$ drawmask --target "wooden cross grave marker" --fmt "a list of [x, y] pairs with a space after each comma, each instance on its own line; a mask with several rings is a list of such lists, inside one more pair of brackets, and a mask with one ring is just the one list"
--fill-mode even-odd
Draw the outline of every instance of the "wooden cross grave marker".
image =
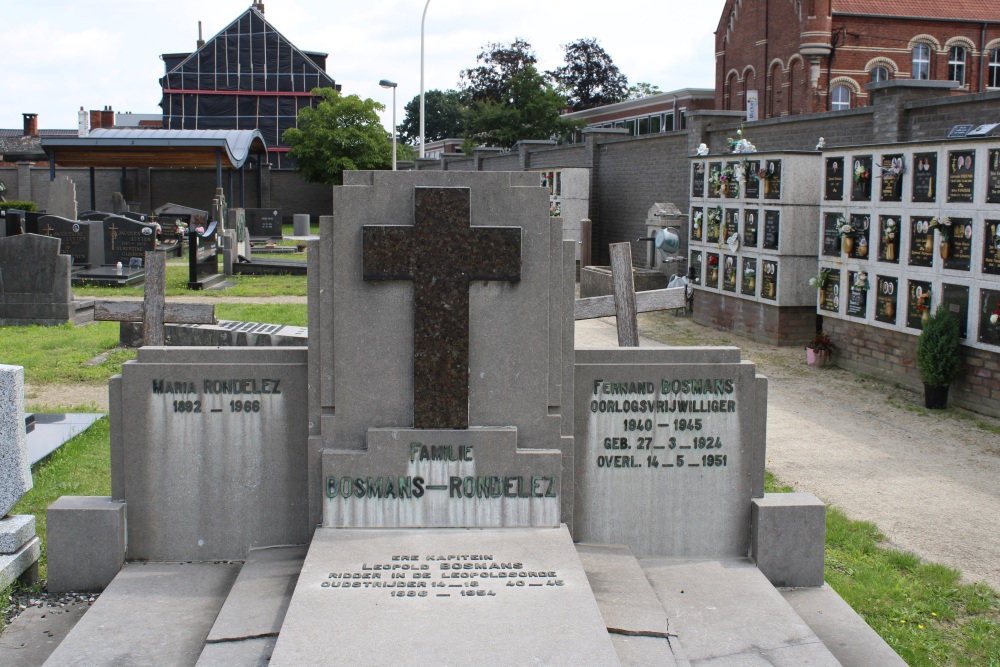
[[145, 273], [144, 296], [142, 303], [127, 301], [95, 301], [95, 321], [143, 322], [143, 346], [156, 346], [163, 345], [165, 340], [164, 324], [215, 324], [214, 305], [208, 304], [165, 304], [165, 253], [148, 250], [145, 254]]
[[669, 288], [657, 290], [644, 291], [636, 293], [632, 269], [631, 244], [624, 242], [609, 245], [614, 295], [576, 299], [574, 310], [574, 320], [616, 316], [619, 347], [639, 347], [637, 313], [687, 307], [686, 287]]

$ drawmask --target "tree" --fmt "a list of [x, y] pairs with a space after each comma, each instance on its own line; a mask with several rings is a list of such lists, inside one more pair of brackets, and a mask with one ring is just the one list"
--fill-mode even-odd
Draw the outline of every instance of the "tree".
[[566, 104], [566, 98], [552, 87], [534, 67], [529, 65], [524, 70], [513, 75], [502, 89], [499, 101], [489, 100], [478, 101], [473, 104], [467, 115], [464, 151], [469, 153], [477, 146], [509, 147], [520, 139], [567, 139], [576, 127], [583, 125], [584, 121], [569, 121], [560, 115]]
[[[425, 137], [427, 142], [463, 136], [464, 131], [464, 107], [461, 101], [461, 94], [454, 90], [430, 90], [425, 92]], [[414, 145], [419, 145], [420, 127], [420, 98], [418, 94], [404, 106], [405, 116], [403, 121], [397, 128], [404, 141]]]
[[315, 107], [302, 109], [298, 116], [297, 127], [286, 130], [282, 139], [291, 146], [289, 156], [296, 160], [296, 170], [308, 181], [318, 183], [341, 184], [343, 171], [348, 170], [390, 168], [392, 163], [391, 138], [382, 125], [377, 112], [385, 109], [383, 105], [371, 99], [362, 99], [356, 95], [344, 96], [337, 90], [330, 88], [315, 88], [311, 94], [322, 99]]
[[464, 100], [468, 104], [486, 101], [500, 102], [507, 86], [512, 77], [537, 63], [537, 59], [530, 44], [521, 38], [516, 38], [510, 45], [503, 43], [488, 43], [477, 57], [478, 66], [462, 71], [460, 75], [460, 85]]
[[626, 99], [631, 100], [636, 100], [655, 95], [663, 93], [658, 86], [645, 82], [640, 82], [635, 85], [629, 86]]
[[567, 91], [570, 104], [575, 112], [626, 100], [628, 81], [595, 38], [583, 38], [563, 46], [565, 52], [564, 59], [567, 64], [547, 73]]

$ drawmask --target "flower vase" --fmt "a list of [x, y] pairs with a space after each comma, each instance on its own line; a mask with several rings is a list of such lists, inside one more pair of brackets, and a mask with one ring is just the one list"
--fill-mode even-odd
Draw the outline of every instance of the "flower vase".
[[713, 267], [708, 269], [707, 281], [709, 285], [713, 287], [717, 287], [718, 283], [718, 269]]
[[862, 241], [858, 247], [858, 256], [862, 258], [867, 257], [868, 251], [868, 245]]
[[889, 243], [884, 246], [884, 256], [886, 261], [892, 262], [896, 260], [896, 248], [894, 243]]
[[942, 238], [942, 240], [939, 246], [939, 253], [942, 259], [946, 260], [950, 258], [951, 245], [951, 241]]
[[933, 253], [933, 234], [928, 234], [926, 235], [924, 243], [924, 251], [929, 253]]
[[766, 296], [771, 299], [775, 298], [775, 285], [771, 282], [767, 287], [766, 292]]
[[747, 280], [747, 287], [748, 291], [752, 293], [755, 292], [755, 278], [750, 276]]
[[807, 365], [812, 366], [823, 367], [827, 366], [830, 360], [830, 352], [825, 350], [817, 350], [808, 347], [806, 348], [807, 356]]
[[842, 236], [842, 252], [849, 255], [852, 251], [854, 246], [854, 241], [852, 237], [848, 236]]
[[929, 308], [923, 308], [921, 316], [921, 325], [924, 326], [928, 323], [930, 318], [929, 313]]
[[895, 312], [895, 308], [894, 304], [890, 301], [885, 304], [884, 313], [887, 318], [894, 318]]

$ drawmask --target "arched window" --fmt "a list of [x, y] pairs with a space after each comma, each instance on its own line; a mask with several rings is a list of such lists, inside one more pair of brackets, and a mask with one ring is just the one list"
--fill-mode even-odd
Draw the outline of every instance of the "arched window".
[[889, 72], [887, 68], [882, 66], [876, 66], [870, 70], [870, 83], [876, 83], [889, 80]]
[[948, 79], [957, 82], [963, 86], [965, 83], [966, 55], [966, 49], [962, 46], [952, 46], [949, 50], [948, 73]]
[[850, 88], [844, 85], [837, 85], [833, 87], [831, 94], [831, 111], [841, 111], [851, 108], [851, 92]]
[[770, 95], [767, 117], [780, 117], [782, 110], [782, 103], [783, 73], [782, 67], [780, 63], [775, 63], [771, 70]]
[[988, 86], [994, 88], [1000, 88], [1000, 48], [995, 48], [989, 51], [989, 59]]
[[739, 91], [737, 74], [733, 71], [728, 78], [726, 84], [726, 110], [740, 110], [737, 100], [737, 96]]
[[925, 44], [918, 44], [914, 46], [912, 54], [912, 78], [917, 79], [926, 80], [930, 78], [930, 47]]

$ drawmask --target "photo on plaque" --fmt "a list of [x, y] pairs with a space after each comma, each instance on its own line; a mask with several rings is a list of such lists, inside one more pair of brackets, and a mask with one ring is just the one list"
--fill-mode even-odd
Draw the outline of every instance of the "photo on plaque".
[[709, 192], [708, 197], [717, 198], [721, 196], [721, 188], [722, 184], [721, 180], [722, 166], [722, 162], [709, 163], [708, 174]]
[[778, 270], [778, 265], [776, 261], [762, 260], [761, 265], [761, 298], [772, 300], [776, 300]]
[[870, 244], [870, 233], [871, 221], [869, 215], [861, 214], [851, 214], [850, 219], [850, 224], [853, 230], [851, 235], [853, 239], [853, 244], [849, 251], [848, 256], [853, 259], [867, 259], [869, 254]]
[[933, 264], [934, 230], [931, 226], [932, 217], [910, 217], [910, 245], [909, 266], [931, 267]]
[[760, 196], [760, 175], [761, 165], [760, 161], [748, 161], [746, 164], [744, 191], [744, 197], [757, 200]]
[[706, 168], [704, 162], [697, 161], [692, 164], [692, 197], [704, 197], [705, 189]]
[[908, 283], [908, 294], [906, 327], [922, 330], [923, 326], [923, 320], [928, 317], [933, 304], [932, 299], [932, 290], [930, 282], [909, 280]]
[[844, 189], [844, 157], [831, 157], [826, 159], [825, 170], [825, 199], [832, 201], [839, 201], [843, 199]]
[[974, 194], [975, 150], [963, 150], [961, 151], [948, 151], [948, 203], [973, 203]]
[[972, 241], [974, 234], [973, 220], [966, 218], [952, 218], [950, 227], [940, 227], [938, 231], [941, 237], [938, 244], [939, 254], [943, 261], [943, 267], [950, 270], [969, 271], [971, 267]]
[[878, 260], [891, 263], [898, 263], [899, 259], [899, 246], [900, 240], [901, 218], [897, 216], [887, 216], [883, 215], [879, 217], [879, 247]]
[[719, 259], [720, 257], [718, 253], [706, 253], [705, 286], [710, 287], [717, 290], [719, 286]]
[[937, 164], [938, 158], [937, 153], [914, 153], [911, 169], [912, 177], [911, 181], [912, 187], [911, 201], [916, 202], [936, 202], [937, 174]]
[[781, 193], [781, 160], [767, 159], [764, 164], [767, 176], [764, 180], [764, 199], [780, 199]]
[[756, 296], [757, 270], [757, 260], [754, 258], [744, 258], [743, 261], [741, 287], [741, 293], [745, 295]]
[[702, 253], [699, 251], [692, 251], [690, 255], [689, 272], [689, 277], [692, 284], [697, 285], [702, 285]]
[[729, 239], [735, 235], [739, 237], [739, 209], [725, 209], [725, 226], [722, 238], [723, 242], [728, 242]]
[[968, 321], [969, 299], [970, 290], [968, 286], [949, 284], [942, 284], [941, 289], [941, 302], [958, 320], [960, 328], [960, 337], [966, 339], [968, 335]]
[[990, 149], [988, 153], [987, 188], [986, 203], [1000, 203], [1000, 149]]
[[903, 176], [906, 171], [903, 154], [889, 154], [881, 156], [879, 175], [881, 185], [880, 190], [880, 200], [887, 202], [902, 202], [902, 192]]
[[980, 290], [979, 313], [979, 324], [978, 341], [989, 345], [1000, 346], [1000, 290]]
[[766, 210], [764, 213], [764, 228], [763, 249], [777, 250], [779, 247], [779, 229], [780, 211], [776, 210]]
[[849, 288], [847, 306], [845, 311], [847, 316], [859, 318], [865, 318], [867, 315], [867, 295], [870, 287], [867, 273], [864, 271], [848, 271], [848, 286]]
[[898, 278], [892, 277], [878, 276], [876, 282], [876, 295], [875, 318], [877, 321], [889, 324], [896, 324], [897, 300], [896, 296], [898, 283]]
[[841, 241], [839, 233], [839, 224], [840, 214], [835, 212], [828, 212], [824, 214], [823, 227], [823, 241], [822, 254], [825, 256], [839, 257], [841, 253]]
[[727, 255], [724, 257], [723, 280], [722, 290], [726, 291], [735, 292], [737, 284], [738, 257]]
[[983, 273], [994, 275], [1000, 275], [1000, 220], [985, 220], [983, 259], [982, 269]]
[[702, 208], [691, 208], [691, 240], [696, 241], [701, 241], [703, 237], [704, 221], [704, 213]]
[[742, 243], [745, 246], [756, 248], [758, 244], [758, 229], [759, 211], [755, 209], [747, 209], [744, 214], [744, 226]]
[[820, 309], [831, 312], [839, 312], [840, 306], [840, 269], [830, 269], [826, 271], [826, 278], [819, 295], [820, 304]]
[[851, 176], [852, 184], [851, 197], [852, 201], [870, 201], [872, 189], [872, 170], [873, 158], [870, 154], [866, 156], [854, 156], [852, 162], [852, 171]]

